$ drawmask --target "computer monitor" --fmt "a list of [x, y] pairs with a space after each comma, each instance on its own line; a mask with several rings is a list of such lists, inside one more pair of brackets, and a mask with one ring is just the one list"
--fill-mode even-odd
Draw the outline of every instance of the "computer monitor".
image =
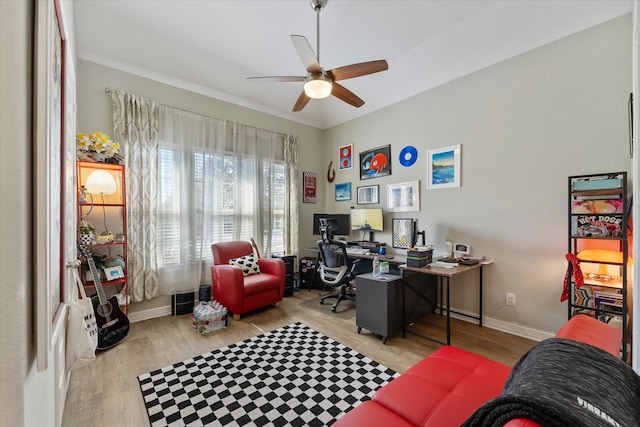
[[384, 231], [383, 220], [383, 212], [382, 208], [353, 208], [350, 214], [351, 230], [370, 231]]
[[364, 232], [368, 232], [369, 241], [374, 242], [374, 231], [383, 231], [384, 228], [383, 223], [383, 213], [382, 208], [353, 208], [350, 213], [351, 227], [352, 230], [358, 230]]
[[350, 221], [350, 214], [330, 214], [316, 213], [313, 217], [313, 235], [321, 235], [319, 228], [320, 228], [320, 218], [331, 218], [336, 220], [338, 228], [332, 232], [334, 236], [349, 236], [351, 232]]

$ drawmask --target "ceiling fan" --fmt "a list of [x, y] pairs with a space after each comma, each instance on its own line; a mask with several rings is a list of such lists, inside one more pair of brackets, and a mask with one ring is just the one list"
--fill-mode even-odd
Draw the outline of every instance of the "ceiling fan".
[[345, 102], [357, 108], [364, 105], [364, 101], [348, 89], [336, 82], [339, 81], [384, 71], [388, 69], [388, 63], [384, 60], [378, 60], [353, 64], [336, 68], [326, 71], [319, 65], [320, 53], [320, 11], [324, 9], [328, 0], [311, 0], [311, 5], [317, 15], [317, 57], [304, 35], [291, 35], [291, 39], [297, 52], [307, 71], [306, 76], [284, 76], [248, 77], [247, 79], [257, 81], [286, 82], [304, 82], [304, 89], [293, 107], [293, 111], [300, 111], [304, 108], [311, 98], [322, 99], [332, 95]]

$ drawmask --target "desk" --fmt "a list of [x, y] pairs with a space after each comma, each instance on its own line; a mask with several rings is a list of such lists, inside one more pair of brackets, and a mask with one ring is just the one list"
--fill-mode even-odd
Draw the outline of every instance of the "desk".
[[430, 337], [423, 337], [435, 342], [448, 345], [451, 343], [450, 330], [450, 314], [452, 311], [450, 307], [450, 279], [455, 276], [471, 271], [479, 270], [479, 288], [478, 311], [479, 315], [475, 316], [453, 311], [454, 313], [473, 318], [478, 320], [478, 325], [482, 327], [483, 277], [483, 268], [486, 263], [481, 263], [469, 266], [465, 265], [460, 265], [454, 268], [432, 267], [424, 267], [420, 268], [403, 265], [398, 267], [403, 273], [403, 311], [402, 309], [403, 322], [402, 329], [404, 338], [407, 332], [416, 333], [411, 331], [407, 331], [407, 327], [404, 299], [405, 286], [418, 293], [405, 278], [405, 272], [412, 272], [436, 277], [440, 291], [440, 313], [442, 316], [443, 306], [442, 300], [443, 298], [442, 285], [444, 280], [446, 287], [446, 343]]
[[[390, 264], [390, 273], [401, 275], [401, 273], [398, 269], [399, 266], [407, 263], [405, 255], [392, 254], [380, 255], [373, 253], [359, 254], [361, 253], [347, 253], [348, 258], [372, 261], [377, 256], [381, 262], [385, 261]], [[307, 289], [310, 291], [316, 282], [317, 268], [319, 261], [319, 253], [315, 258], [315, 262], [311, 263], [309, 262], [310, 258], [304, 257], [300, 259], [305, 261], [306, 270], [310, 270], [313, 266], [313, 271], [305, 281], [301, 283], [301, 289], [303, 284], [307, 284]], [[360, 265], [356, 272], [356, 275], [370, 273], [372, 273], [371, 262], [369, 262], [365, 265]], [[318, 247], [305, 247], [304, 250], [311, 252], [318, 253], [319, 251]], [[302, 273], [302, 263], [300, 270]]]

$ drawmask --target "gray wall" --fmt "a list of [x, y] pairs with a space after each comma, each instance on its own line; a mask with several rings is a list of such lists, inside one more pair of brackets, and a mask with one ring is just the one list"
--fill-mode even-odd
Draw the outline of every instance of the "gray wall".
[[[322, 131], [89, 62], [78, 61], [78, 131], [111, 130], [110, 102], [105, 87], [132, 92], [172, 106], [267, 129], [298, 134], [301, 142], [299, 175], [306, 171], [318, 173], [318, 204], [300, 204], [300, 248], [312, 246], [316, 238], [310, 234], [312, 212], [346, 213], [354, 206], [357, 185], [380, 184], [382, 207], [386, 208], [386, 184], [421, 180], [421, 212], [386, 215], [386, 232], [376, 234], [376, 240], [391, 242], [391, 217], [414, 217], [419, 219], [420, 228], [427, 230], [427, 239], [440, 253], [444, 239], [471, 243], [474, 255], [484, 255], [496, 262], [485, 269], [485, 310], [488, 325], [521, 333], [530, 327], [530, 336], [554, 332], [566, 318], [566, 306], [558, 302], [566, 265], [564, 258], [567, 248], [567, 175], [629, 170], [626, 100], [631, 89], [631, 15], [627, 15], [471, 74], [351, 122]], [[355, 153], [385, 144], [392, 144], [392, 176], [360, 182], [357, 168], [337, 172], [335, 183], [351, 182], [354, 196], [350, 202], [334, 202], [334, 184], [326, 183], [326, 168], [331, 160], [336, 166], [337, 146], [353, 143]], [[462, 188], [426, 190], [426, 150], [462, 143]], [[453, 306], [474, 313], [477, 293], [474, 276], [454, 280]], [[397, 159], [400, 148], [412, 144], [419, 149], [419, 161], [410, 168], [401, 167]], [[517, 294], [517, 307], [505, 306], [505, 291]], [[299, 256], [313, 255], [302, 250]]]
[[[277, 132], [299, 135], [299, 176], [301, 180], [303, 171], [312, 171], [321, 175], [322, 165], [315, 160], [323, 157], [322, 131], [318, 129], [286, 120], [171, 86], [87, 61], [79, 60], [77, 85], [78, 101], [78, 132], [93, 132], [99, 130], [112, 134], [113, 130], [111, 110], [111, 96], [105, 92], [105, 87], [156, 100], [162, 104], [210, 116]], [[132, 312], [170, 305], [169, 297], [160, 297], [151, 301], [132, 305]], [[300, 213], [302, 221], [301, 230], [311, 229], [311, 224], [306, 224], [305, 220], [312, 217], [313, 212], [320, 204], [301, 204]], [[320, 196], [319, 203], [323, 201]]]
[[[337, 173], [335, 183], [352, 182], [353, 193], [359, 185], [380, 184], [382, 207], [386, 208], [386, 184], [420, 180], [421, 212], [386, 214], [385, 233], [376, 233], [376, 240], [391, 242], [391, 220], [392, 216], [418, 218], [420, 229], [426, 229], [427, 239], [441, 253], [444, 240], [471, 243], [473, 254], [495, 260], [495, 264], [486, 268], [485, 314], [506, 329], [511, 323], [543, 331], [554, 331], [567, 319], [566, 305], [559, 302], [566, 264], [564, 257], [567, 250], [567, 177], [573, 175], [630, 170], [627, 101], [631, 88], [631, 15], [626, 15], [458, 79], [385, 109], [325, 131], [324, 142], [334, 160], [340, 145], [354, 143], [354, 153], [392, 143], [392, 176], [360, 182], [357, 169]], [[426, 190], [426, 151], [462, 143], [462, 188]], [[455, 278], [452, 305], [467, 311], [475, 311], [474, 277]], [[419, 151], [418, 162], [407, 169], [398, 162], [399, 151], [406, 145], [415, 145]], [[332, 185], [325, 188], [329, 211], [347, 212], [356, 202], [334, 202]], [[505, 306], [505, 292], [516, 293], [517, 307]]]
[[0, 287], [3, 297], [0, 302], [0, 416], [6, 425], [23, 425], [25, 421], [25, 392], [28, 373], [36, 362], [33, 342], [31, 294], [32, 276], [30, 258], [30, 241], [32, 234], [30, 221], [31, 139], [31, 57], [33, 4], [26, 2], [0, 2], [0, 32], [2, 40], [0, 44], [0, 99], [1, 121], [0, 168], [2, 175], [0, 182], [0, 201], [1, 205], [0, 230], [3, 237], [0, 243]]

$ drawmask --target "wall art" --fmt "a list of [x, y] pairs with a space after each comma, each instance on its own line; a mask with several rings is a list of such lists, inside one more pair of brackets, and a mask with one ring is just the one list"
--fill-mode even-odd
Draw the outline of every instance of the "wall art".
[[317, 186], [317, 174], [309, 172], [303, 172], [303, 203], [316, 203], [317, 200], [316, 196]]
[[335, 200], [338, 201], [344, 201], [351, 200], [351, 183], [349, 182], [347, 183], [340, 183], [335, 185]]
[[419, 181], [412, 181], [396, 184], [391, 184], [387, 185], [387, 194], [388, 198], [387, 203], [387, 208], [388, 212], [396, 212], [419, 211]]
[[460, 187], [461, 163], [461, 145], [456, 145], [428, 151], [427, 178], [427, 185], [428, 189]]
[[357, 204], [375, 204], [379, 203], [379, 185], [370, 185], [368, 186], [361, 186], [357, 188]]
[[339, 158], [340, 164], [339, 169], [344, 170], [351, 169], [353, 165], [353, 144], [345, 145], [339, 148]]
[[386, 176], [391, 175], [391, 152], [390, 145], [386, 145], [370, 150], [361, 152], [359, 155], [360, 179], [362, 180]]

